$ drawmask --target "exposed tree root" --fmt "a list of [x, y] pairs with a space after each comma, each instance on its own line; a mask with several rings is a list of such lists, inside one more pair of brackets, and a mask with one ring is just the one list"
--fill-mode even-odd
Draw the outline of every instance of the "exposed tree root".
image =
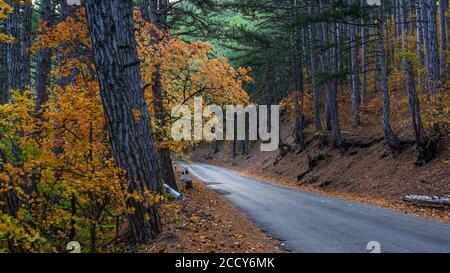
[[318, 165], [318, 162], [326, 160], [330, 158], [331, 156], [331, 155], [324, 153], [326, 154], [319, 154], [311, 156], [312, 155], [307, 155], [308, 161], [308, 169], [297, 176], [297, 181], [300, 181], [309, 173]]

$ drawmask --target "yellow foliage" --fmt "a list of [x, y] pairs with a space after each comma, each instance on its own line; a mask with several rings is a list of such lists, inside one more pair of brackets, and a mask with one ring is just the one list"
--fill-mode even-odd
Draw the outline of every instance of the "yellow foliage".
[[248, 94], [243, 88], [244, 84], [252, 82], [252, 78], [248, 76], [250, 69], [242, 67], [235, 70], [228, 62], [227, 58], [211, 58], [211, 45], [207, 43], [198, 41], [183, 41], [180, 37], [159, 30], [153, 25], [146, 22], [137, 13], [136, 20], [139, 27], [136, 36], [139, 57], [142, 62], [141, 69], [143, 81], [149, 86], [146, 90], [146, 96], [152, 115], [158, 110], [153, 107], [154, 96], [152, 92], [154, 85], [154, 76], [157, 71], [161, 78], [162, 92], [165, 124], [165, 128], [160, 128], [154, 124], [156, 139], [159, 140], [158, 147], [163, 147], [175, 151], [181, 151], [184, 146], [190, 143], [172, 143], [169, 136], [171, 124], [170, 114], [173, 107], [183, 104], [193, 106], [194, 97], [202, 97], [204, 102], [221, 106], [231, 104], [248, 104], [250, 100]]
[[[19, 206], [15, 217], [0, 212], [0, 251], [6, 251], [9, 244], [30, 252], [38, 251], [57, 252], [63, 250], [69, 239], [75, 239], [85, 246], [89, 243], [89, 230], [94, 224], [99, 227], [96, 239], [99, 245], [108, 240], [116, 218], [127, 213], [133, 213], [133, 209], [125, 205], [129, 199], [140, 201], [148, 206], [157, 205], [166, 201], [165, 197], [148, 190], [142, 194], [128, 191], [125, 172], [117, 167], [113, 160], [99, 88], [93, 63], [89, 51], [90, 46], [86, 18], [83, 9], [74, 17], [50, 27], [46, 22], [41, 22], [38, 36], [30, 51], [35, 54], [43, 48], [53, 49], [59, 64], [52, 69], [49, 89], [50, 98], [39, 110], [35, 109], [35, 94], [30, 90], [14, 91], [11, 102], [0, 107], [0, 155], [3, 160], [0, 164], [0, 193], [11, 192], [17, 197]], [[163, 94], [164, 116], [168, 115], [172, 107], [179, 104], [192, 104], [194, 96], [202, 96], [207, 103], [223, 104], [246, 104], [250, 101], [242, 85], [251, 82], [248, 68], [233, 69], [225, 58], [210, 58], [211, 45], [201, 42], [185, 42], [176, 36], [161, 32], [141, 20], [136, 19], [140, 27], [136, 34], [142, 67], [142, 78], [149, 86], [146, 91], [150, 112], [155, 113], [152, 90], [155, 70], [160, 72]], [[181, 151], [184, 144], [171, 142], [163, 137], [159, 137], [158, 147]], [[12, 10], [0, 0], [0, 17]], [[167, 122], [167, 128], [157, 128], [156, 135], [166, 135], [171, 122]], [[142, 113], [137, 108], [133, 112], [136, 122], [140, 122]], [[68, 238], [71, 232], [75, 230], [75, 238]], [[161, 36], [160, 42], [155, 42], [155, 35]]]
[[[0, 20], [5, 19], [7, 18], [7, 14], [12, 12], [13, 10], [9, 5], [2, 0], [0, 0]], [[9, 36], [2, 33], [0, 33], [0, 42], [13, 42], [14, 40], [13, 38]]]

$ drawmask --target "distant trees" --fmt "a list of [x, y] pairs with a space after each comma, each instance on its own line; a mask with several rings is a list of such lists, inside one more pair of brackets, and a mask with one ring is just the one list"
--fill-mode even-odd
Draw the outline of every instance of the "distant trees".
[[[366, 0], [333, 1], [329, 0], [317, 1], [266, 0], [238, 2], [228, 1], [226, 7], [239, 11], [237, 21], [241, 20], [241, 24], [231, 25], [231, 29], [235, 30], [233, 37], [229, 37], [226, 32], [216, 28], [212, 19], [210, 28], [217, 34], [210, 33], [200, 26], [207, 39], [216, 39], [223, 42], [223, 47], [232, 50], [240, 49], [236, 57], [239, 61], [252, 63], [255, 71], [271, 78], [260, 79], [256, 75], [256, 89], [266, 89], [255, 93], [255, 98], [263, 98], [259, 95], [269, 91], [272, 96], [265, 96], [267, 103], [271, 103], [273, 98], [283, 94], [283, 89], [292, 91], [290, 110], [294, 117], [293, 137], [296, 144], [300, 138], [299, 112], [306, 112], [301, 106], [312, 109], [311, 119], [317, 132], [322, 133], [323, 127], [330, 131], [336, 147], [345, 147], [345, 142], [341, 134], [341, 123], [339, 119], [347, 108], [338, 109], [337, 97], [351, 96], [352, 121], [355, 127], [361, 126], [360, 108], [376, 97], [373, 92], [380, 78], [383, 97], [382, 127], [385, 134], [387, 144], [394, 152], [400, 152], [404, 142], [400, 141], [391, 124], [391, 110], [390, 79], [395, 71], [402, 67], [396, 56], [402, 47], [398, 42], [402, 36], [407, 40], [417, 31], [417, 46], [414, 53], [404, 53], [408, 55], [417, 53], [418, 67], [412, 62], [413, 75], [403, 74], [410, 95], [411, 103], [419, 99], [418, 91], [414, 92], [412, 84], [423, 86], [429, 94], [434, 94], [441, 88], [446, 74], [446, 28], [448, 20], [444, 14], [449, 1], [418, 0], [416, 3], [409, 1], [405, 3], [399, 0], [382, 1], [382, 15], [378, 7], [367, 5]], [[296, 90], [309, 88], [312, 99], [311, 105], [305, 105], [306, 96], [298, 96]], [[219, 0], [203, 6], [198, 4], [199, 9], [215, 12], [220, 7]], [[373, 85], [368, 86], [368, 72], [374, 70]], [[325, 90], [325, 106], [321, 107], [320, 88]], [[425, 68], [426, 82], [421, 82], [420, 73], [422, 64]], [[410, 105], [412, 115], [420, 118], [420, 110], [413, 110]], [[299, 35], [300, 39], [295, 36], [296, 30], [306, 30], [306, 34]], [[440, 20], [438, 36], [437, 17], [437, 5], [438, 3]], [[307, 76], [303, 88], [299, 88], [302, 77]], [[351, 92], [347, 93], [345, 88], [339, 89], [349, 83]], [[305, 127], [308, 122], [307, 117], [302, 131], [306, 134]], [[198, 17], [208, 20], [200, 11]], [[271, 59], [270, 71], [266, 59]], [[303, 72], [299, 68], [299, 64], [304, 66]]]

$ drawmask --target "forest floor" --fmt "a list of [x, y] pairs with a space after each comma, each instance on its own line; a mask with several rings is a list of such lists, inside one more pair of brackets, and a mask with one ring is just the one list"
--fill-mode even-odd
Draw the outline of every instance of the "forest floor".
[[140, 247], [135, 251], [145, 253], [275, 253], [284, 252], [281, 242], [268, 236], [239, 212], [236, 208], [214, 191], [208, 188], [202, 183], [194, 179], [194, 189], [180, 190], [188, 199], [182, 202], [173, 202], [162, 209], [163, 228], [163, 232], [157, 240], [146, 246]]
[[[293, 121], [285, 118], [281, 126], [281, 136], [290, 151], [285, 157], [280, 157], [279, 151], [269, 152], [261, 152], [259, 142], [251, 143], [248, 155], [241, 155], [232, 160], [230, 143], [221, 145], [219, 153], [215, 154], [211, 152], [211, 144], [202, 143], [192, 152], [192, 161], [221, 166], [268, 182], [296, 189], [317, 192], [386, 208], [405, 213], [436, 220], [446, 223], [450, 223], [450, 211], [448, 207], [439, 208], [419, 206], [407, 203], [401, 199], [407, 194], [450, 196], [450, 142], [448, 136], [439, 144], [437, 154], [433, 161], [423, 167], [415, 166], [415, 145], [407, 145], [399, 156], [395, 158], [391, 155], [383, 157], [379, 154], [385, 149], [382, 130], [376, 126], [371, 126], [361, 129], [350, 130], [344, 134], [345, 140], [351, 143], [360, 143], [371, 144], [366, 147], [354, 146], [343, 152], [333, 148], [320, 149], [318, 140], [312, 136], [307, 137], [308, 146], [304, 152], [296, 153], [291, 134]], [[402, 140], [414, 140], [413, 135], [407, 130], [397, 130], [404, 133], [399, 135]], [[315, 159], [315, 166], [311, 170], [309, 165], [311, 157]]]

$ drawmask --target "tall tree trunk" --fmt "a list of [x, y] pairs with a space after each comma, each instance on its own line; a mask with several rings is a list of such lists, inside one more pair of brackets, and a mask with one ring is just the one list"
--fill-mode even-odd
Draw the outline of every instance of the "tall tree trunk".
[[[160, 1], [156, 0], [144, 0], [141, 4], [141, 12], [144, 19], [153, 24], [161, 30], [164, 26], [166, 22], [167, 0]], [[157, 65], [152, 76], [153, 84], [153, 96], [154, 98], [153, 105], [155, 112], [155, 119], [158, 126], [163, 129], [166, 124], [165, 117], [165, 111], [163, 101], [163, 88], [161, 80], [161, 70], [159, 65]], [[175, 173], [173, 168], [170, 150], [167, 148], [162, 148], [158, 150], [161, 163], [161, 166], [163, 170], [163, 181], [173, 189], [178, 190]], [[149, 33], [154, 36], [154, 43], [158, 43], [160, 40], [156, 33]], [[163, 141], [163, 136], [156, 135], [156, 141]]]
[[[320, 93], [317, 76], [318, 66], [317, 52], [315, 42], [317, 31], [317, 24], [313, 23], [309, 29], [310, 33], [309, 37], [311, 45], [310, 54], [311, 76], [312, 87], [313, 99], [313, 109], [314, 123], [314, 127], [316, 131], [322, 131], [322, 128], [320, 114]], [[315, 11], [315, 1], [311, 0], [309, 6], [309, 15], [312, 16]]]
[[[41, 48], [37, 54], [36, 91], [36, 96], [35, 109], [40, 110], [47, 101], [48, 97], [49, 74], [51, 70], [51, 53], [50, 49], [46, 48]], [[40, 15], [40, 21], [41, 25], [45, 25], [51, 26], [53, 22], [54, 12], [54, 8], [51, 0], [44, 0], [41, 2]]]
[[98, 252], [95, 250], [97, 250], [96, 231], [97, 228], [95, 223], [91, 223], [89, 227], [89, 240], [90, 244], [89, 248], [90, 253], [94, 253]]
[[7, 100], [9, 101], [11, 97], [10, 91], [21, 88], [21, 77], [20, 70], [21, 66], [20, 43], [20, 8], [18, 2], [13, 0], [8, 0], [5, 2], [14, 9], [13, 12], [7, 15], [6, 24], [6, 34], [11, 36], [15, 39], [14, 42], [8, 43], [6, 47], [6, 61], [8, 74], [7, 81], [7, 86], [9, 91], [7, 94]]
[[[414, 70], [413, 64], [409, 58], [405, 55], [403, 59], [403, 67], [404, 75], [406, 82], [408, 98], [409, 102], [408, 104], [412, 120], [412, 122], [416, 138], [417, 164], [420, 165], [424, 165], [429, 162], [432, 158], [434, 153], [434, 143], [430, 143], [428, 138], [425, 133], [420, 113], [420, 105], [416, 89]], [[402, 50], [407, 52], [407, 32], [406, 23], [403, 23], [401, 27], [402, 37]], [[400, 0], [400, 8], [403, 12], [402, 13], [402, 22], [406, 22], [404, 17], [406, 5], [406, 0]]]
[[243, 140], [241, 143], [241, 155], [248, 155], [249, 153], [248, 145], [248, 141], [247, 140]]
[[430, 69], [430, 51], [429, 46], [430, 48], [429, 41], [429, 31], [427, 15], [427, 8], [426, 1], [428, 0], [418, 0], [419, 4], [420, 19], [422, 28], [423, 44], [425, 51], [425, 65], [427, 76], [427, 81], [428, 79], [428, 72]]
[[[328, 26], [324, 26], [324, 21], [317, 26], [319, 36], [319, 40], [321, 44], [320, 47], [321, 48], [320, 53], [321, 74], [329, 73], [328, 67], [324, 67], [324, 63], [328, 64], [328, 55], [329, 53], [326, 49], [328, 41]], [[328, 85], [329, 84], [325, 83], [325, 99], [324, 104], [325, 111], [324, 115], [325, 127], [326, 130], [331, 131], [331, 119], [330, 108], [328, 102]], [[320, 13], [323, 13], [323, 2], [319, 2], [317, 9]], [[324, 27], [326, 27], [326, 31], [324, 34]], [[326, 33], [326, 38], [325, 36]]]
[[394, 18], [395, 28], [396, 34], [396, 38], [400, 37], [401, 32], [400, 11], [401, 13], [400, 8], [399, 1], [401, 0], [394, 0], [395, 9]]
[[[153, 75], [153, 95], [154, 97], [153, 104], [155, 112], [155, 119], [156, 123], [159, 128], [164, 128], [166, 125], [164, 104], [163, 103], [163, 88], [161, 80], [160, 68], [158, 65]], [[168, 185], [174, 189], [178, 190], [175, 173], [173, 167], [170, 150], [164, 147], [159, 149], [158, 148], [161, 165], [163, 172], [163, 181]], [[162, 141], [164, 137], [156, 134], [157, 140]]]
[[159, 28], [164, 28], [166, 24], [168, 14], [169, 4], [169, 0], [159, 0], [158, 15], [158, 19], [157, 23]]
[[70, 15], [70, 17], [74, 17], [76, 14], [77, 10], [77, 6], [75, 5], [69, 5], [67, 0], [60, 0], [60, 21], [66, 21], [66, 20]]
[[[150, 118], [144, 96], [144, 87], [140, 75], [133, 23], [133, 6], [131, 0], [112, 0], [108, 1], [86, 0], [87, 16], [93, 56], [100, 84], [100, 92], [105, 112], [113, 156], [118, 166], [126, 171], [129, 193], [137, 192], [143, 195], [149, 190], [158, 193], [162, 192], [161, 173], [159, 161], [151, 136]], [[145, 243], [155, 238], [162, 230], [160, 219], [157, 209], [157, 205], [129, 198], [126, 202], [133, 212], [128, 215], [130, 225], [135, 243]]]
[[[339, 148], [344, 148], [345, 146], [344, 142], [342, 138], [340, 128], [338, 116], [338, 108], [336, 94], [336, 86], [334, 80], [327, 80], [326, 84], [327, 94], [327, 106], [328, 106], [334, 145]], [[335, 71], [334, 66], [330, 64], [328, 47], [329, 47], [328, 37], [329, 27], [327, 22], [321, 22], [322, 30], [323, 48], [321, 53], [322, 67], [324, 71]], [[323, 2], [323, 0], [320, 0], [319, 3], [320, 7], [320, 11], [323, 13], [325, 9]]]
[[[5, 51], [5, 58], [7, 73], [7, 82], [3, 100], [7, 104], [11, 99], [11, 91], [16, 90], [20, 88], [21, 77], [20, 70], [21, 65], [20, 32], [20, 9], [18, 1], [8, 0], [5, 2], [15, 10], [7, 15], [5, 33], [15, 39], [12, 43], [7, 43]], [[12, 217], [17, 217], [20, 205], [18, 196], [15, 187], [15, 182], [11, 178], [7, 185], [2, 185], [2, 192], [0, 192], [0, 204], [3, 212]], [[3, 164], [7, 162], [15, 165], [16, 159], [12, 160], [8, 159], [5, 152], [2, 147], [0, 150], [0, 172], [5, 170]], [[8, 237], [7, 241], [10, 253], [21, 252], [21, 248], [14, 245], [12, 241]], [[14, 157], [18, 157], [17, 147], [12, 141], [7, 145], [9, 145]]]
[[[302, 107], [303, 103], [303, 60], [302, 62], [303, 53], [301, 31], [298, 27], [295, 27], [293, 33], [291, 34], [292, 58], [292, 76], [294, 84], [295, 99], [295, 122], [293, 134], [295, 143], [299, 145], [300, 151], [304, 150], [303, 121], [303, 111]], [[297, 17], [298, 4], [297, 0], [291, 0], [291, 12], [290, 16], [295, 20]]]
[[383, 110], [382, 125], [385, 137], [385, 141], [391, 149], [395, 152], [400, 152], [401, 144], [399, 139], [392, 129], [390, 125], [390, 99], [388, 87], [388, 80], [387, 73], [386, 58], [384, 40], [384, 30], [383, 32], [384, 24], [384, 5], [382, 1], [379, 10], [378, 34], [379, 46], [379, 62], [381, 69], [381, 83], [384, 97]]
[[9, 93], [7, 81], [7, 72], [6, 55], [6, 51], [7, 45], [4, 43], [0, 43], [0, 55], [1, 53], [0, 60], [0, 105], [2, 105], [7, 103], [9, 98]]
[[140, 10], [143, 17], [146, 21], [151, 22], [156, 25], [157, 23], [158, 18], [157, 14], [158, 8], [158, 1], [152, 0], [142, 0]]
[[212, 143], [212, 151], [215, 155], [216, 154], [219, 152], [219, 141], [216, 139], [214, 139]]
[[22, 19], [22, 24], [21, 47], [21, 67], [20, 71], [21, 75], [21, 82], [20, 89], [24, 89], [31, 84], [30, 56], [28, 50], [31, 46], [32, 19], [33, 7], [32, 3], [22, 3], [23, 10]]
[[440, 44], [440, 75], [441, 79], [445, 81], [446, 80], [447, 70], [447, 60], [446, 62], [447, 54], [447, 20], [448, 20], [445, 13], [448, 7], [448, 0], [440, 0], [439, 7], [440, 13], [439, 11], [440, 17], [440, 35], [441, 39]]
[[428, 41], [428, 53], [427, 55], [429, 59], [428, 63], [427, 78], [427, 84], [428, 90], [430, 94], [434, 94], [437, 90], [439, 83], [439, 55], [436, 18], [437, 13], [436, 0], [423, 0], [426, 1], [426, 17], [428, 31], [428, 35], [426, 38]]
[[[351, 51], [350, 49], [351, 55], [350, 53], [351, 59], [351, 70], [350, 68], [352, 87], [352, 103], [353, 119], [353, 123], [354, 127], [360, 127], [361, 125], [360, 117], [359, 113], [360, 97], [359, 80], [358, 73], [359, 75], [358, 64], [359, 60], [358, 56], [357, 33], [357, 27], [353, 24], [357, 24], [357, 20], [352, 20], [352, 24], [350, 27], [350, 43]], [[355, 0], [348, 0], [348, 4], [351, 5], [355, 4]]]
[[420, 111], [420, 106], [415, 85], [414, 76], [414, 68], [411, 61], [406, 62], [407, 84], [407, 88], [409, 103], [409, 108], [411, 116], [415, 134], [416, 140], [416, 144], [417, 160], [416, 164], [422, 166], [429, 162], [433, 159], [435, 152], [435, 143], [427, 137], [425, 132], [421, 118]]
[[237, 156], [237, 114], [235, 114], [233, 118], [234, 119], [233, 124], [233, 128], [234, 136], [232, 142], [232, 158], [234, 161]]
[[[367, 40], [366, 25], [365, 27], [366, 22], [364, 17], [363, 15], [360, 22], [361, 24], [361, 102], [363, 105], [367, 103], [367, 72], [366, 74], [367, 68]], [[360, 4], [363, 11], [365, 6], [366, 0], [361, 0]]]
[[[60, 0], [59, 22], [63, 22], [67, 21], [68, 17], [77, 20], [77, 7], [79, 6], [73, 5], [69, 5], [66, 0]], [[63, 88], [70, 84], [73, 84], [75, 81], [74, 75], [79, 72], [75, 71], [71, 71], [70, 75], [60, 76], [57, 80], [57, 85]], [[65, 56], [59, 52], [58, 57], [58, 66], [65, 66], [65, 58], [74, 59], [79, 56], [79, 52], [75, 50], [68, 55], [70, 56]], [[63, 44], [59, 46], [61, 48], [60, 52], [64, 52], [68, 46], [67, 44]], [[74, 48], [77, 49], [79, 47]]]
[[421, 11], [420, 0], [416, 0], [416, 21], [417, 41], [417, 53], [419, 62], [419, 66], [418, 81], [421, 86], [422, 78], [421, 74], [419, 70], [425, 66], [424, 43], [424, 35], [422, 15]]

